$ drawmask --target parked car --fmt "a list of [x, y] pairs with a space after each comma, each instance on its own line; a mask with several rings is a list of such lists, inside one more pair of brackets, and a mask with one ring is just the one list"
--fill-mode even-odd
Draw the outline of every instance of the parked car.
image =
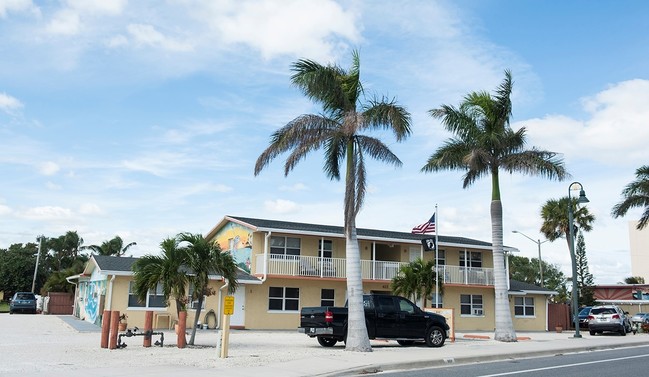
[[588, 320], [588, 326], [590, 335], [600, 334], [604, 331], [617, 332], [624, 337], [627, 333], [632, 331], [631, 322], [627, 315], [629, 313], [622, 311], [617, 305], [602, 305], [591, 308]]
[[[363, 295], [363, 301], [367, 331], [370, 339], [392, 339], [404, 346], [411, 345], [417, 342], [425, 342], [428, 347], [442, 347], [449, 334], [449, 327], [444, 316], [437, 314], [423, 311], [406, 298], [388, 295]], [[345, 341], [347, 334], [347, 327], [348, 311], [347, 307], [305, 307], [301, 309], [301, 321], [298, 331], [318, 340], [319, 344], [325, 347], [331, 347], [340, 341]]]
[[578, 315], [579, 323], [579, 327], [582, 328], [588, 328], [588, 317], [590, 313], [592, 306], [587, 306], [580, 308]]
[[10, 314], [14, 314], [16, 312], [27, 312], [35, 314], [37, 313], [37, 302], [36, 298], [34, 294], [30, 292], [16, 292], [13, 296], [10, 302]]
[[630, 320], [633, 325], [641, 325], [642, 323], [649, 322], [649, 313], [645, 313], [641, 312], [632, 316]]

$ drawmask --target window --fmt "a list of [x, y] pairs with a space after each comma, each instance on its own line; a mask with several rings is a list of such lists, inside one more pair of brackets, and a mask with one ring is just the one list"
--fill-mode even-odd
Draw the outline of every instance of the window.
[[534, 305], [534, 298], [530, 297], [515, 297], [514, 304], [514, 308], [515, 316], [535, 316]]
[[298, 238], [276, 236], [272, 236], [270, 248], [271, 258], [279, 258], [283, 257], [292, 259], [300, 255], [300, 239]]
[[162, 290], [162, 284], [158, 283], [154, 291], [149, 290], [146, 300], [147, 301], [143, 303], [138, 301], [138, 299], [134, 291], [134, 281], [129, 282], [129, 286], [128, 307], [135, 307], [158, 308], [164, 308], [167, 306], [165, 302], [164, 297]]
[[334, 289], [322, 289], [321, 292], [321, 306], [335, 306], [334, 299], [335, 295], [334, 294]]
[[483, 300], [482, 295], [460, 295], [461, 316], [462, 315], [483, 316]]
[[281, 287], [269, 287], [269, 303], [268, 310], [273, 311], [298, 311], [299, 307], [299, 288]]
[[402, 298], [397, 298], [399, 309], [402, 312], [406, 312], [410, 314], [414, 314], [416, 311], [415, 306], [414, 308], [413, 304]]
[[437, 255], [437, 262], [436, 264], [440, 266], [445, 265], [445, 250], [438, 250]]
[[392, 296], [380, 296], [378, 297], [377, 298], [378, 305], [378, 309], [380, 312], [387, 313], [393, 313], [397, 312], [397, 311], [394, 304]]
[[[189, 286], [188, 308], [191, 309], [197, 309], [198, 304], [198, 300], [192, 300], [194, 289], [193, 284]], [[203, 296], [203, 301], [201, 306], [201, 310], [205, 309], [206, 296]]]
[[460, 258], [459, 265], [462, 267], [474, 267], [478, 268], [482, 267], [482, 252], [466, 252], [464, 253], [460, 253]]
[[438, 306], [435, 306], [437, 301], [436, 300], [436, 295], [434, 291], [431, 296], [431, 306], [434, 307], [443, 308], [443, 294], [440, 293], [438, 296], [439, 302], [438, 301]]
[[330, 240], [324, 240], [320, 239], [319, 242], [318, 256], [321, 257], [328, 258], [332, 258], [333, 250], [333, 242]]

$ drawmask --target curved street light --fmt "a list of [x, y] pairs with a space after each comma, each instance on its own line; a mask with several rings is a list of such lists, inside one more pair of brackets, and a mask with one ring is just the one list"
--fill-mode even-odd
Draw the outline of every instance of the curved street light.
[[541, 287], [544, 287], [543, 269], [541, 253], [541, 244], [549, 241], [550, 240], [545, 240], [541, 242], [540, 239], [536, 240], [519, 231], [513, 229], [512, 233], [516, 233], [521, 235], [527, 238], [533, 242], [537, 244], [538, 248], [539, 271], [540, 275], [540, 279]]
[[577, 269], [575, 252], [574, 247], [574, 236], [573, 213], [571, 191], [579, 189], [579, 197], [577, 200], [577, 205], [584, 203], [588, 203], [589, 201], [586, 196], [582, 184], [578, 182], [572, 182], [568, 189], [568, 215], [569, 237], [569, 247], [572, 264], [572, 307], [575, 330], [574, 338], [581, 338], [578, 314], [578, 298], [577, 275]]

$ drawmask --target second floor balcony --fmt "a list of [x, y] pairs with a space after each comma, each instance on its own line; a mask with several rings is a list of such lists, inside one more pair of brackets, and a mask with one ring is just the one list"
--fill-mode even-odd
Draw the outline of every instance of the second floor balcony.
[[[269, 254], [267, 260], [264, 254], [257, 256], [255, 274], [264, 274], [264, 264], [267, 263], [266, 273], [270, 275], [311, 277], [318, 278], [346, 278], [346, 260], [342, 258], [326, 258], [307, 256], [277, 255]], [[441, 265], [438, 272], [443, 278], [444, 284], [476, 285], [494, 286], [493, 268], [466, 267]], [[397, 275], [401, 266], [409, 264], [404, 262], [369, 260], [361, 260], [362, 280], [375, 280], [390, 281]]]

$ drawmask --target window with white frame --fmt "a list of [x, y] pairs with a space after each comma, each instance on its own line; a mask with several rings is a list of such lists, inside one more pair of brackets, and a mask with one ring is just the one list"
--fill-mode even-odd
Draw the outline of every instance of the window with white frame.
[[462, 267], [474, 267], [478, 268], [482, 267], [482, 252], [460, 252], [460, 258], [459, 265]]
[[269, 287], [269, 300], [268, 311], [288, 311], [295, 312], [299, 310], [299, 288], [283, 287]]
[[531, 317], [535, 316], [534, 297], [514, 297], [514, 308], [515, 316], [527, 316]]
[[300, 253], [301, 242], [300, 238], [277, 236], [271, 236], [270, 249], [271, 258], [284, 258], [291, 259], [299, 257]]
[[333, 244], [332, 240], [326, 240], [320, 239], [319, 241], [318, 256], [321, 257], [328, 258], [332, 258], [333, 252]]
[[[431, 296], [431, 306], [434, 307], [439, 308], [443, 308], [443, 294], [439, 293], [439, 295], [436, 295], [436, 293], [434, 291]], [[436, 301], [438, 297], [439, 301], [439, 302]], [[438, 304], [436, 307], [436, 303]]]
[[442, 266], [446, 264], [445, 261], [445, 250], [438, 250], [437, 253], [437, 260], [436, 264], [440, 266]]
[[482, 316], [484, 315], [483, 308], [483, 299], [482, 295], [466, 295], [462, 294], [464, 295], [460, 295], [460, 303], [461, 315]]
[[[194, 289], [193, 284], [189, 286], [188, 308], [191, 309], [197, 309], [198, 305], [198, 299], [194, 300], [195, 299], [192, 299], [194, 291]], [[202, 300], [201, 310], [205, 309], [205, 305], [207, 296], [203, 296], [203, 302]]]
[[335, 300], [334, 289], [321, 289], [321, 302], [320, 306], [335, 306]]
[[162, 284], [158, 283], [155, 290], [149, 290], [147, 297], [144, 303], [140, 302], [134, 290], [134, 283], [132, 280], [129, 284], [128, 307], [135, 307], [158, 308], [163, 308], [167, 306], [164, 301], [164, 297], [162, 289]]

